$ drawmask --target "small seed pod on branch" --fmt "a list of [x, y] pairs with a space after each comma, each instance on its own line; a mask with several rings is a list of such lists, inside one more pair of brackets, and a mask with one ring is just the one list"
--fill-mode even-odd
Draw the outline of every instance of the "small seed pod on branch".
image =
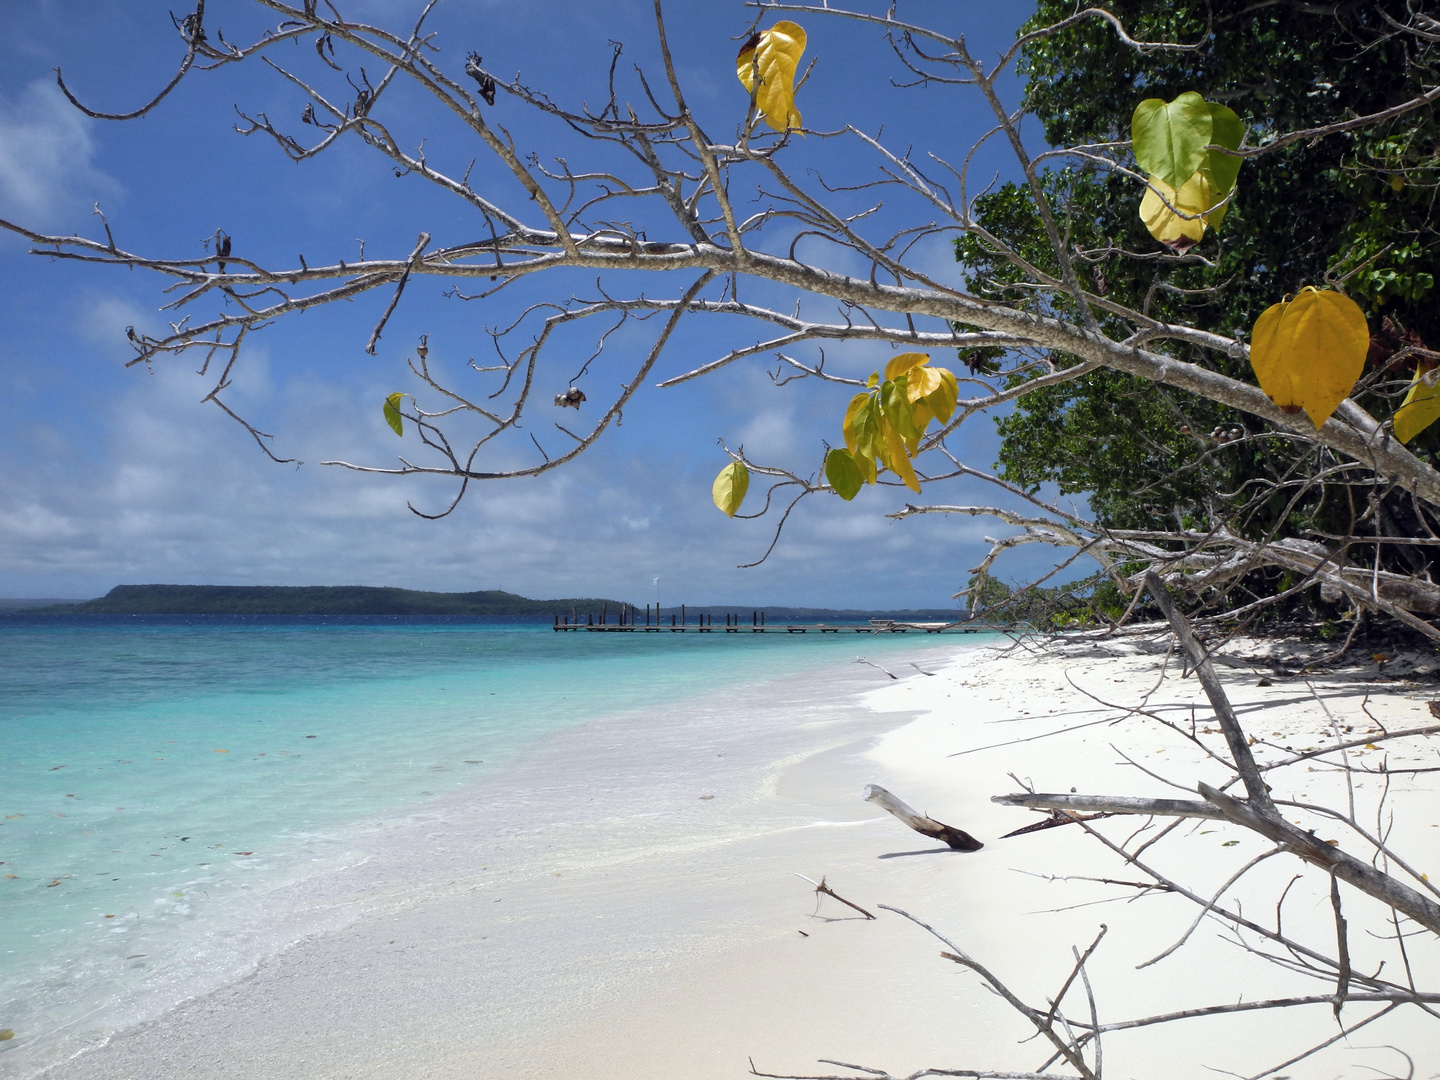
[[578, 388], [572, 386], [562, 393], [555, 396], [554, 404], [559, 407], [573, 407], [578, 411], [580, 404], [586, 401], [586, 395]]

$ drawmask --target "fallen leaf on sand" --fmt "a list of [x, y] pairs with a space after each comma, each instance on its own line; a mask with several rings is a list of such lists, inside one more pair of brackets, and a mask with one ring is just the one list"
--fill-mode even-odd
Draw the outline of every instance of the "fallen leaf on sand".
[[0, 1029], [0, 1041], [6, 1041], [14, 1039], [15, 1035], [14, 1031], [11, 1029]]

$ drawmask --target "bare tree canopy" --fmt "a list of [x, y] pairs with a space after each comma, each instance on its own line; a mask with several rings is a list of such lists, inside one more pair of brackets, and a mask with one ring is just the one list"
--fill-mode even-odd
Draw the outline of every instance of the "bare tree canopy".
[[[1246, 373], [1247, 343], [1119, 302], [1092, 270], [1097, 255], [1072, 244], [1075, 208], [1047, 181], [1056, 162], [1077, 163], [1127, 183], [1133, 200], [1150, 191], [1125, 141], [1035, 153], [1022, 135], [1022, 117], [998, 90], [1034, 43], [1081, 25], [1140, 58], [1184, 54], [1199, 47], [1183, 40], [1135, 40], [1116, 15], [1097, 7], [1031, 32], [1000, 57], [972, 56], [958, 27], [920, 27], [893, 13], [798, 4], [754, 4], [738, 40], [776, 20], [817, 22], [868, 37], [896, 69], [896, 92], [993, 113], [989, 142], [1009, 146], [1046, 253], [1045, 265], [976, 216], [977, 201], [993, 184], [970, 168], [977, 153], [887, 145], [882, 131], [777, 127], [741, 86], [730, 131], [708, 130], [689, 106], [658, 4], [651, 64], [632, 64], [618, 43], [590, 104], [570, 105], [492, 70], [472, 51], [462, 63], [426, 27], [434, 2], [398, 30], [347, 19], [337, 7], [261, 2], [276, 22], [249, 43], [228, 41], [201, 5], [174, 24], [183, 52], [173, 77], [138, 107], [116, 110], [83, 99], [60, 73], [63, 92], [87, 115], [123, 121], [151, 114], [181, 82], [233, 64], [266, 64], [298, 105], [290, 121], [238, 105], [237, 131], [268, 140], [296, 162], [357, 139], [400, 174], [424, 179], [481, 228], [461, 243], [436, 228], [418, 234], [409, 250], [275, 266], [255, 262], [220, 229], [199, 253], [171, 256], [122, 248], [106, 224], [103, 238], [48, 235], [5, 221], [50, 257], [150, 270], [168, 279], [170, 332], [132, 334], [135, 366], [190, 354], [212, 381], [207, 399], [240, 421], [273, 458], [271, 439], [225, 402], [250, 334], [284, 317], [376, 291], [384, 305], [366, 338], [371, 352], [414, 281], [439, 278], [457, 300], [484, 302], [495, 356], [460, 373], [435, 371], [422, 337], [410, 362], [417, 383], [385, 402], [387, 419], [407, 440], [399, 465], [331, 461], [360, 471], [452, 477], [454, 501], [415, 513], [448, 514], [473, 482], [536, 475], [564, 466], [593, 445], [647, 384], [682, 318], [713, 324], [714, 356], [659, 385], [672, 386], [750, 357], [779, 362], [778, 381], [800, 378], [864, 386], [824, 368], [824, 343], [872, 341], [882, 360], [888, 347], [932, 354], [955, 349], [969, 367], [953, 414], [914, 445], [914, 487], [991, 473], [947, 448], [961, 424], [1039, 392], [1115, 372], [1250, 418], [1210, 444], [1213, 455], [1252, 441], [1291, 448], [1304, 462], [1265, 491], [1296, 503], [1330, 483], [1412, 503], [1421, 531], [1388, 543], [1430, 544], [1440, 471], [1394, 436], [1388, 415], [1358, 405], [1363, 391], [1391, 410], [1405, 387], [1388, 366], [1370, 372], [1318, 429], [1306, 414], [1272, 400]], [[1279, 567], [1293, 591], [1318, 584], [1350, 610], [1379, 612], [1432, 639], [1440, 593], [1425, 576], [1380, 555], [1363, 505], [1343, 532], [1327, 539], [1247, 532], [1228, 512], [1186, 529], [1126, 530], [1042, 503], [1012, 482], [1000, 506], [916, 505], [904, 513], [994, 515], [1025, 531], [999, 542], [981, 568], [977, 594], [994, 556], [1020, 543], [1060, 544], [1096, 560], [1123, 594], [1135, 595], [1136, 567], [1154, 566], [1196, 594], [1220, 595], [1255, 567]], [[1233, 154], [1242, 165], [1278, 151], [1430, 111], [1434, 90], [1313, 129], [1250, 128]], [[385, 99], [405, 85], [428, 96], [446, 130], [459, 129], [506, 181], [472, 186], [475, 159], [390, 130]], [[767, 484], [762, 511], [781, 524], [799, 499], [829, 493], [823, 444], [809, 461], [750, 461], [738, 445], [728, 452]], [[1012, 275], [1002, 296], [962, 289], [916, 254], [937, 237], [977, 244]], [[586, 381], [591, 364], [619, 328], [648, 321], [650, 346], [613, 389]], [[543, 162], [526, 148], [518, 115], [564, 124], [574, 152]], [[1132, 257], [1154, 267], [1158, 282], [1208, 257], [1188, 241]], [[1423, 17], [1386, 18], [1385, 33], [1428, 51], [1433, 34]], [[581, 422], [557, 420], [544, 445], [522, 421], [555, 407], [574, 407]], [[556, 337], [580, 324], [597, 344], [588, 360], [555, 350]], [[508, 289], [553, 278], [552, 299], [506, 307]], [[815, 172], [806, 155], [830, 143], [842, 148], [843, 175]], [[552, 364], [567, 371], [571, 388], [550, 402], [534, 390]], [[881, 460], [881, 483], [909, 482], [908, 453]], [[804, 105], [806, 55], [796, 74], [796, 101]], [[1404, 355], [1428, 363], [1431, 352], [1410, 343]], [[1115, 103], [1117, 131], [1133, 105]]]

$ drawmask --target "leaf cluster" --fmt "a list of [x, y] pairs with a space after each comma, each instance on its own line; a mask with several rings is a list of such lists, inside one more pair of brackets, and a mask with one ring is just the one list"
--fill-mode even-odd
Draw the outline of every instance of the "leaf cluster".
[[826, 478], [843, 500], [853, 500], [863, 484], [876, 484], [880, 467], [888, 468], [915, 493], [922, 489], [910, 460], [919, 452], [921, 440], [932, 419], [944, 426], [954, 412], [958, 398], [958, 381], [950, 370], [930, 366], [930, 354], [914, 352], [896, 355], [887, 363], [883, 383], [877, 371], [870, 376], [869, 389], [851, 398], [842, 427], [846, 447], [829, 450], [825, 465]]

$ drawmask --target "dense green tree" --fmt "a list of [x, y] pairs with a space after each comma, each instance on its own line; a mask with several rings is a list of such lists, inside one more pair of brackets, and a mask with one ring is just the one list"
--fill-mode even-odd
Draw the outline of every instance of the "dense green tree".
[[[1292, 144], [1246, 160], [1233, 206], [1223, 224], [1188, 252], [1170, 251], [1149, 236], [1137, 215], [1138, 183], [1079, 154], [1048, 173], [1044, 184], [1064, 220], [1090, 289], [1153, 316], [1244, 339], [1263, 309], [1304, 285], [1337, 280], [1364, 308], [1377, 334], [1364, 404], [1378, 417], [1393, 411], [1416, 360], [1388, 372], [1380, 369], [1400, 340], [1440, 344], [1440, 314], [1434, 303], [1440, 240], [1435, 227], [1436, 123], [1428, 105], [1378, 125]], [[1140, 100], [1195, 90], [1234, 109], [1248, 125], [1247, 146], [1263, 146], [1282, 132], [1313, 129], [1411, 101], [1437, 80], [1435, 44], [1397, 26], [1408, 17], [1403, 3], [1255, 4], [1120, 0], [1106, 5], [1138, 40], [1194, 43], [1193, 51], [1135, 50], [1099, 20], [1087, 20], [1025, 45], [1026, 102], [1054, 147], [1082, 147], [1128, 140], [1130, 111]], [[1252, 536], [1348, 531], [1370, 494], [1317, 483], [1297, 501], [1290, 490], [1260, 492], [1262, 478], [1312, 476], [1334, 460], [1310, 446], [1235, 436], [1265, 430], [1254, 418], [1116, 371], [1099, 371], [1078, 381], [1028, 394], [998, 425], [1003, 439], [999, 465], [1005, 477], [1032, 490], [1048, 480], [1067, 492], [1087, 492], [1097, 521], [1113, 529], [1207, 528], [1223, 519]], [[1056, 265], [1028, 192], [1014, 183], [978, 199], [975, 215], [990, 232], [1048, 270]], [[1025, 297], [1023, 272], [974, 233], [957, 245], [973, 289], [1014, 302]], [[1249, 363], [1171, 340], [1156, 348], [1250, 381]], [[1408, 500], [1391, 497], [1380, 514], [1387, 531], [1419, 527]], [[1074, 7], [1059, 0], [1043, 0], [1024, 32], [1065, 19]], [[1431, 462], [1439, 443], [1432, 428], [1411, 445]], [[1397, 557], [1416, 569], [1413, 549]]]

